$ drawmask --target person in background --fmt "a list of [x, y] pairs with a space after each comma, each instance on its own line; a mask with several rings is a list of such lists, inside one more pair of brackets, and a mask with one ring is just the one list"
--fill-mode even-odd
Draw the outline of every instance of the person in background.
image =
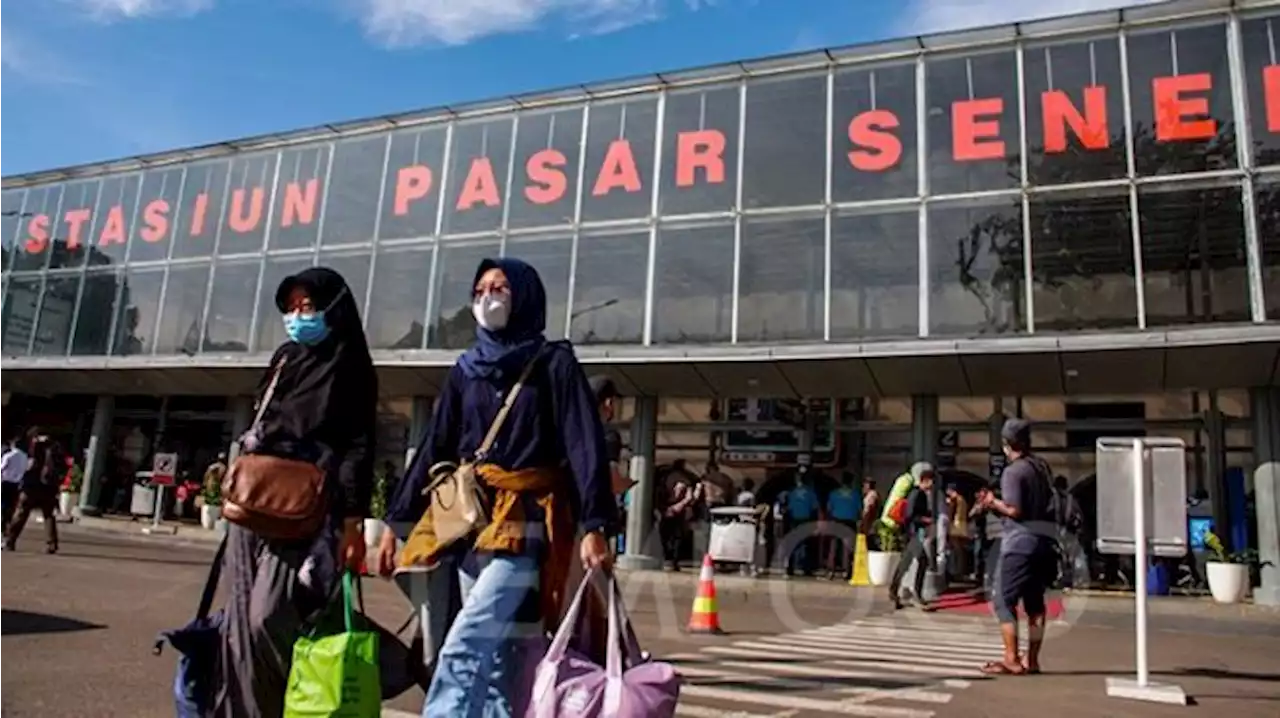
[[862, 482], [862, 509], [860, 525], [860, 532], [867, 537], [868, 550], [878, 550], [879, 541], [876, 528], [881, 512], [881, 497], [876, 488], [874, 479], [870, 477], [865, 477]]
[[1062, 588], [1073, 588], [1074, 582], [1076, 557], [1080, 550], [1079, 534], [1083, 530], [1084, 522], [1083, 514], [1078, 503], [1069, 490], [1069, 482], [1065, 476], [1059, 475], [1053, 481], [1053, 512], [1057, 530], [1059, 567], [1058, 571], [1059, 581]]
[[683, 467], [683, 462], [678, 461], [679, 469], [674, 464], [667, 478], [667, 483], [659, 519], [659, 530], [663, 547], [664, 558], [669, 564], [672, 571], [681, 571], [680, 564], [685, 537], [692, 524], [695, 507], [700, 499], [701, 486]]
[[211, 491], [216, 494], [220, 493], [222, 484], [228, 469], [228, 456], [226, 451], [220, 451], [216, 456], [215, 460], [209, 464], [204, 473], [202, 481], [202, 486], [206, 492]]
[[863, 497], [861, 491], [855, 487], [855, 479], [851, 473], [844, 472], [840, 485], [827, 496], [826, 511], [828, 520], [843, 527], [848, 530], [828, 536], [827, 564], [833, 579], [838, 573], [847, 580], [852, 577], [852, 565], [853, 553], [856, 547], [855, 538], [860, 529], [860, 521], [863, 510]]
[[[996, 608], [1004, 651], [1002, 660], [987, 663], [981, 669], [991, 675], [1018, 675], [1039, 673], [1046, 614], [1045, 593], [1058, 569], [1055, 548], [1056, 526], [1053, 514], [1054, 501], [1051, 470], [1044, 461], [1031, 453], [1031, 424], [1017, 418], [1006, 420], [1001, 433], [1003, 447], [1008, 463], [1000, 476], [1001, 498], [988, 497], [982, 506], [1001, 519], [1003, 526]], [[1019, 657], [1017, 611], [1020, 602], [1026, 615], [1028, 626], [1028, 647], [1025, 657]]]
[[949, 554], [953, 557], [956, 563], [956, 575], [963, 576], [967, 575], [969, 568], [968, 564], [971, 553], [968, 548], [970, 526], [969, 515], [970, 509], [969, 504], [961, 493], [952, 485], [948, 485], [946, 489], [947, 508], [951, 517], [947, 538]]
[[[811, 523], [822, 520], [819, 498], [811, 484], [806, 465], [797, 468], [794, 487], [786, 494], [787, 535], [782, 538], [785, 546], [789, 539], [794, 546], [788, 555], [786, 566], [786, 576], [794, 576], [797, 566], [807, 576], [811, 577], [815, 574], [818, 555], [814, 544], [817, 536]], [[793, 536], [789, 535], [797, 531], [801, 532]]]
[[737, 494], [735, 501], [735, 506], [746, 508], [756, 508], [755, 482], [751, 479], [746, 477], [743, 482], [741, 490]]
[[609, 463], [612, 490], [618, 507], [620, 529], [616, 538], [617, 544], [616, 548], [619, 553], [625, 550], [625, 528], [627, 524], [627, 513], [629, 509], [631, 488], [637, 483], [625, 477], [622, 468], [622, 455], [624, 444], [620, 433], [610, 425], [616, 417], [617, 405], [620, 395], [615, 382], [608, 376], [598, 375], [589, 378], [588, 383], [596, 401], [597, 407], [604, 429], [604, 439], [605, 453]]
[[969, 514], [973, 526], [974, 542], [974, 578], [982, 587], [988, 602], [994, 602], [1000, 544], [1001, 526], [998, 518], [990, 515], [986, 508], [996, 496], [993, 487], [983, 486], [977, 493], [974, 504], [971, 508]]
[[[17, 435], [10, 442], [0, 459], [0, 503], [3, 515], [3, 530], [7, 530], [16, 510], [24, 475], [28, 467], [29, 459], [25, 449], [23, 435]], [[33, 436], [27, 436], [26, 440], [28, 445]]]
[[[907, 543], [889, 586], [890, 596], [895, 609], [901, 609], [903, 605], [900, 593], [901, 584], [907, 570], [915, 570], [912, 589], [914, 600], [924, 606], [922, 594], [929, 552], [927, 548], [927, 532], [934, 522], [929, 505], [929, 496], [932, 490], [934, 478], [934, 468], [929, 462], [917, 462], [911, 467], [910, 474], [915, 483], [903, 500], [907, 503], [901, 529], [906, 532]], [[912, 563], [919, 563], [918, 567], [912, 569]]]
[[37, 510], [42, 514], [46, 535], [46, 552], [53, 555], [58, 549], [58, 535], [56, 521], [57, 495], [59, 487], [66, 470], [65, 455], [60, 444], [34, 427], [30, 433], [33, 437], [28, 450], [29, 462], [22, 478], [16, 514], [6, 530], [4, 548], [8, 551], [15, 550], [17, 540], [21, 535], [32, 512]]

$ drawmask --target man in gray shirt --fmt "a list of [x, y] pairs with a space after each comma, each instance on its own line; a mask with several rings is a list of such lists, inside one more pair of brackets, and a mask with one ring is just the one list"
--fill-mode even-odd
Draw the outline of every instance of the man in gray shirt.
[[[1002, 524], [998, 589], [995, 599], [996, 614], [1000, 621], [1004, 655], [1001, 661], [988, 663], [982, 670], [990, 674], [1015, 675], [1040, 672], [1039, 656], [1044, 634], [1046, 608], [1045, 593], [1056, 571], [1057, 562], [1055, 549], [1056, 529], [1053, 513], [1052, 473], [1044, 461], [1030, 453], [1031, 424], [1023, 419], [1009, 419], [1001, 430], [1003, 450], [1009, 463], [1001, 475], [1001, 498], [987, 497], [983, 503], [985, 509], [1001, 519]], [[1019, 658], [1016, 609], [1019, 602], [1027, 616], [1029, 640], [1025, 662]]]

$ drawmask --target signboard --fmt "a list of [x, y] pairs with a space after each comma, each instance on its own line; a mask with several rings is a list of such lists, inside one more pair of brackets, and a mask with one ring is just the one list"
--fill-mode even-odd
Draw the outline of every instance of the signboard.
[[177, 472], [178, 458], [177, 453], [156, 453], [153, 459], [153, 463], [151, 480], [153, 484], [169, 486], [174, 484]]
[[[1135, 538], [1138, 524], [1142, 524], [1150, 551], [1159, 556], [1182, 558], [1189, 549], [1186, 495], [1186, 467], [1185, 444], [1179, 439], [1143, 438], [1098, 438], [1096, 446], [1097, 486], [1097, 546], [1102, 553], [1136, 555]], [[1143, 501], [1140, 507], [1136, 500], [1135, 490], [1140, 490]]]
[[[727, 401], [725, 415], [728, 421], [747, 423], [788, 423], [797, 417], [803, 417], [806, 413], [812, 416], [814, 429], [811, 451], [817, 455], [832, 452], [835, 447], [835, 422], [834, 401], [830, 399], [813, 399], [805, 401], [790, 399], [751, 399], [731, 399]], [[724, 447], [726, 451], [773, 452], [797, 452], [804, 448], [800, 446], [802, 426], [797, 425], [795, 429], [769, 429], [725, 432]]]

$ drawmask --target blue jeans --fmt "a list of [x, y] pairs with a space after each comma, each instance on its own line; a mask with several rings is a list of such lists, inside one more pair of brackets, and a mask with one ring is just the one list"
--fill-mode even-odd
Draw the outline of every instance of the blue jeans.
[[513, 715], [510, 696], [514, 677], [520, 666], [514, 665], [518, 611], [537, 586], [539, 578], [538, 564], [532, 556], [487, 555], [478, 556], [472, 551], [461, 563], [459, 570], [462, 607], [452, 624], [439, 653], [437, 664], [422, 712], [423, 718], [507, 718]]

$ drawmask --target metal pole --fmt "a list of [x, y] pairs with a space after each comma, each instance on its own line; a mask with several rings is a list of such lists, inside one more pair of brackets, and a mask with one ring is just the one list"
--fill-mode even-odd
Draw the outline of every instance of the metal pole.
[[158, 530], [161, 525], [163, 506], [163, 499], [165, 486], [161, 484], [153, 484], [155, 487], [155, 505], [152, 526], [153, 531]]
[[1145, 443], [1142, 439], [1134, 439], [1132, 460], [1133, 488], [1135, 579], [1135, 623], [1137, 684], [1139, 688], [1147, 688], [1149, 681], [1147, 646], [1147, 538], [1145, 494], [1147, 481], [1146, 476], [1148, 466]]

